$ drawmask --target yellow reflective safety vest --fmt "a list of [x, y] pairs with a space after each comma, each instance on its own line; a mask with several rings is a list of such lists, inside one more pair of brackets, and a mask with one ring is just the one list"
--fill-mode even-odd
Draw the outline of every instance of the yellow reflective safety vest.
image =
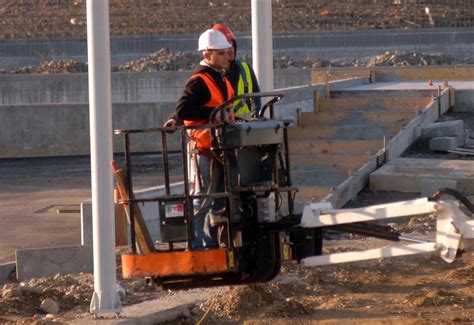
[[[253, 85], [252, 78], [249, 65], [247, 63], [237, 60], [233, 61], [238, 65], [240, 73], [238, 82], [237, 87], [237, 92], [235, 95], [239, 95], [253, 92]], [[248, 100], [244, 101], [240, 100], [234, 101], [234, 111], [237, 116], [241, 115], [240, 116], [248, 114], [251, 112], [250, 107], [250, 101]]]

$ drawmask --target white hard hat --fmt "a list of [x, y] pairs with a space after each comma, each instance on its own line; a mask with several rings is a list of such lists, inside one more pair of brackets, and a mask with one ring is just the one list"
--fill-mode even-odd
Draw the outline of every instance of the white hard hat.
[[230, 48], [232, 46], [227, 40], [225, 36], [222, 32], [213, 29], [209, 29], [200, 35], [198, 43], [198, 51], [211, 50], [221, 50]]

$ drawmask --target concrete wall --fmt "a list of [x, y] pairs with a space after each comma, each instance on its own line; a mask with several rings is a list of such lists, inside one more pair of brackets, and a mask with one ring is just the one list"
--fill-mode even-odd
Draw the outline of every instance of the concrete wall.
[[[37, 105], [0, 105], [0, 119], [2, 123], [0, 130], [0, 158], [69, 155], [84, 155], [89, 154], [90, 145], [89, 124], [89, 109], [88, 104], [41, 104]], [[172, 101], [162, 103], [113, 103], [113, 129], [124, 128], [130, 129], [137, 128], [147, 128], [160, 126], [175, 109], [175, 105]], [[153, 136], [149, 135], [133, 135], [131, 138], [133, 150], [142, 151], [156, 151], [161, 150], [161, 140], [157, 135]], [[114, 152], [123, 152], [123, 140], [118, 136], [114, 136]], [[169, 136], [170, 149], [176, 149], [178, 141], [177, 137]]]
[[[83, 73], [76, 74], [67, 74], [41, 75], [37, 74], [29, 75], [3, 75], [0, 79], [0, 104], [31, 104], [54, 103], [88, 103], [88, 83], [87, 74]], [[174, 72], [165, 72], [135, 73], [121, 72], [112, 74], [112, 101], [116, 103], [129, 102], [161, 102], [176, 101], [181, 94], [186, 80], [190, 74], [190, 71]], [[311, 84], [311, 69], [286, 69], [275, 71], [274, 82], [276, 88], [281, 88]]]
[[455, 96], [455, 102], [454, 111], [457, 112], [469, 112], [474, 113], [474, 89], [456, 89]]

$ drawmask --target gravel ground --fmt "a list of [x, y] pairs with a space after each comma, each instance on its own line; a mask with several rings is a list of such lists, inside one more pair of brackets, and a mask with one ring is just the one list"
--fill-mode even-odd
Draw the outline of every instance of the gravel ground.
[[[275, 69], [301, 68], [309, 68], [307, 69], [326, 67], [363, 67], [386, 66], [417, 66], [440, 65], [459, 65], [474, 64], [474, 57], [461, 59], [456, 59], [447, 55], [423, 53], [408, 51], [393, 51], [362, 59], [347, 60], [347, 59], [326, 60], [316, 57], [308, 57], [301, 59], [289, 55], [275, 56], [273, 64]], [[167, 49], [162, 49], [144, 57], [130, 61], [118, 66], [111, 68], [115, 72], [119, 71], [138, 72], [169, 71], [175, 71], [192, 70], [202, 57], [199, 53], [179, 52], [172, 52]], [[69, 59], [57, 61], [55, 60], [46, 61], [38, 66], [27, 66], [11, 69], [10, 74], [31, 74], [78, 73], [87, 72], [87, 63]], [[241, 59], [246, 62], [252, 62], [252, 56], [248, 54], [244, 54]]]

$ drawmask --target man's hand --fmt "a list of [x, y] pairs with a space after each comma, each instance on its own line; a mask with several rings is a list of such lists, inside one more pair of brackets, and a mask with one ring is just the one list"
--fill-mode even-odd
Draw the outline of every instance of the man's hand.
[[[181, 125], [180, 121], [178, 121], [176, 117], [170, 117], [163, 125], [163, 127], [168, 127], [173, 128], [178, 126]], [[166, 132], [171, 134], [175, 132], [175, 130], [171, 130]]]
[[173, 117], [169, 119], [164, 123], [163, 127], [175, 127], [177, 124], [177, 122], [176, 118]]

